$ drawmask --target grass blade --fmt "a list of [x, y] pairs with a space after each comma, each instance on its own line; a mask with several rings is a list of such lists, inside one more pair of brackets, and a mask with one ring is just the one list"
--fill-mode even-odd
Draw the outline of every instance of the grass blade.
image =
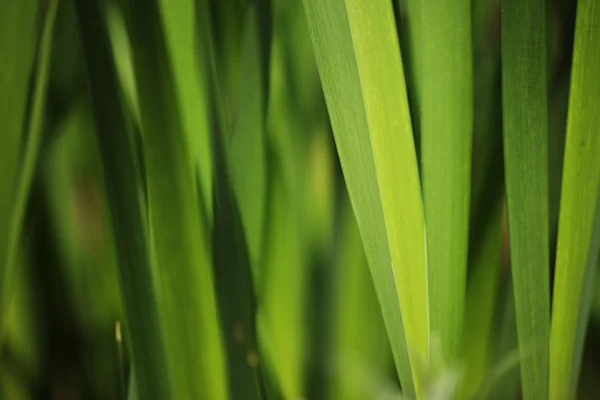
[[160, 0], [159, 5], [167, 56], [169, 61], [168, 67], [172, 77], [172, 83], [177, 101], [181, 124], [181, 128], [186, 136], [200, 182], [202, 205], [203, 203], [208, 221], [212, 219], [212, 166], [209, 129], [208, 109], [207, 105], [204, 60], [202, 56], [201, 46], [198, 42], [199, 35], [196, 29], [196, 5], [195, 0]]
[[173, 376], [177, 398], [201, 398], [222, 399], [227, 397], [225, 360], [218, 318], [208, 236], [202, 217], [202, 195], [198, 192], [194, 149], [189, 152], [184, 113], [187, 108], [180, 108], [177, 92], [177, 80], [172, 76], [167, 46], [170, 42], [164, 34], [170, 34], [157, 0], [148, 1], [127, 0], [125, 4], [124, 13], [133, 49], [133, 60], [140, 110], [143, 150], [146, 168], [149, 222], [152, 248], [162, 286], [161, 311], [165, 318], [166, 337], [169, 355], [167, 365]]
[[237, 108], [237, 117], [231, 129], [231, 137], [226, 137], [226, 150], [235, 195], [238, 200], [242, 221], [244, 225], [252, 263], [256, 265], [260, 260], [263, 243], [266, 207], [266, 183], [267, 171], [266, 148], [266, 112], [268, 92], [268, 64], [270, 48], [270, 34], [267, 10], [269, 6], [268, 2], [257, 1], [252, 3], [246, 13], [242, 35], [240, 69], [240, 84]]
[[227, 352], [230, 398], [259, 399], [263, 397], [263, 380], [259, 360], [255, 319], [256, 313], [256, 300], [254, 294], [250, 259], [240, 214], [236, 204], [228, 173], [222, 139], [217, 135], [214, 139], [215, 180], [214, 223], [212, 243], [214, 261], [213, 266], [215, 277], [223, 336]]
[[120, 281], [130, 334], [130, 343], [139, 391], [143, 398], [171, 398], [173, 394], [167, 367], [167, 352], [162, 334], [159, 306], [160, 291], [157, 272], [152, 265], [147, 241], [147, 223], [140, 193], [141, 178], [133, 145], [132, 126], [123, 113], [118, 83], [106, 32], [101, 16], [98, 4], [81, 0], [76, 3], [80, 30], [85, 48], [91, 93], [108, 199], [119, 264]]
[[[0, 344], [4, 333], [6, 315], [12, 294], [16, 260], [21, 234], [23, 220], [36, 167], [43, 130], [43, 121], [54, 25], [59, 1], [54, 0], [48, 3], [45, 11], [44, 24], [39, 43], [30, 117], [25, 138], [25, 148], [21, 158], [21, 144], [27, 101], [29, 74], [36, 42], [35, 33], [35, 19], [38, 5], [26, 2], [9, 4], [0, 13], [8, 19], [0, 24], [8, 29], [16, 25], [20, 31], [0, 32], [0, 40], [8, 42], [0, 44], [10, 59], [1, 64], [6, 67], [0, 84], [0, 90], [9, 104], [1, 104], [7, 115], [3, 135], [4, 162], [1, 168], [0, 184], [3, 191], [0, 215], [3, 229], [0, 238]], [[15, 192], [14, 199], [10, 194]]]
[[[392, 7], [388, 2], [378, 0], [369, 2], [305, 0], [304, 4], [318, 67], [340, 158], [350, 196], [364, 243], [372, 274], [387, 326], [398, 371], [405, 394], [412, 396], [410, 374], [405, 352], [407, 348], [418, 396], [422, 394], [422, 374], [427, 369], [429, 340], [423, 213], [415, 152], [408, 108], [404, 78]], [[402, 325], [407, 343], [402, 343]], [[397, 312], [398, 303], [402, 310], [402, 318]]]
[[472, 398], [484, 381], [485, 375], [491, 365], [492, 357], [492, 344], [495, 337], [493, 333], [494, 319], [496, 309], [497, 295], [499, 288], [502, 245], [502, 202], [497, 203], [491, 216], [480, 248], [474, 260], [472, 274], [469, 279], [465, 317], [464, 343], [470, 344], [465, 349], [466, 367], [461, 394], [463, 398]]
[[342, 205], [339, 250], [334, 281], [334, 300], [332, 324], [332, 375], [333, 383], [329, 392], [331, 399], [352, 399], [379, 398], [382, 394], [387, 376], [386, 371], [392, 361], [384, 325], [381, 314], [376, 312], [378, 305], [368, 268], [358, 228], [350, 204], [346, 201]]
[[597, 199], [595, 213], [594, 222], [586, 266], [583, 287], [581, 293], [581, 302], [577, 328], [575, 350], [574, 348], [573, 366], [571, 372], [571, 389], [570, 398], [575, 398], [581, 370], [581, 366], [584, 353], [584, 348], [592, 306], [597, 285], [599, 268], [598, 263], [600, 255], [600, 194]]
[[265, 361], [279, 384], [284, 399], [306, 397], [304, 377], [307, 345], [306, 341], [307, 331], [305, 327], [305, 291], [307, 279], [305, 259], [300, 235], [298, 211], [288, 206], [294, 201], [283, 177], [281, 164], [274, 161], [274, 168], [270, 168], [270, 196], [268, 206], [270, 211], [266, 239], [269, 244], [265, 250], [264, 261], [263, 286], [260, 294], [259, 329], [261, 347], [265, 356]]
[[473, 110], [473, 88], [471, 28], [471, 1], [465, 0], [450, 2], [443, 0], [408, 0], [408, 19], [411, 49], [414, 57], [418, 118], [417, 124], [420, 128], [421, 142], [421, 173], [427, 237], [427, 254], [430, 319], [431, 336], [440, 341], [443, 361], [455, 361], [461, 348], [467, 266]]
[[502, 64], [505, 173], [510, 250], [516, 310], [523, 394], [525, 399], [544, 399], [548, 397], [548, 347], [550, 316], [548, 183], [547, 132], [547, 105], [545, 0], [508, 0], [503, 3], [502, 14]]
[[600, 136], [599, 132], [600, 120], [600, 81], [597, 75], [597, 67], [600, 62], [600, 4], [592, 0], [583, 0], [578, 2], [567, 127], [560, 209], [550, 344], [550, 399], [564, 399], [569, 397], [571, 388], [571, 375], [576, 339], [577, 326], [581, 307], [581, 296], [587, 261], [600, 175]]

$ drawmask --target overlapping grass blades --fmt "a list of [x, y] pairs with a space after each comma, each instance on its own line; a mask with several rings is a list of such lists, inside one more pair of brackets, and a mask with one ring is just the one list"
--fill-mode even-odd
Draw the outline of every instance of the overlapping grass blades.
[[125, 115], [106, 31], [98, 2], [76, 1], [80, 29], [86, 53], [90, 90], [96, 124], [113, 230], [119, 265], [120, 281], [129, 329], [129, 341], [136, 370], [137, 387], [141, 396], [145, 398], [170, 398], [175, 394], [167, 363], [167, 348], [163, 335], [162, 318], [159, 307], [161, 292], [159, 277], [151, 260], [151, 251], [148, 245], [148, 227], [145, 200], [141, 192], [141, 177], [134, 146], [132, 124]]
[[[181, 72], [170, 67], [170, 46], [174, 44], [166, 36], [173, 34], [165, 19], [169, 16], [161, 12], [158, 0], [139, 2], [135, 0], [126, 0], [124, 4], [124, 13], [133, 51], [133, 62], [140, 109], [143, 151], [146, 175], [150, 239], [162, 289], [160, 304], [164, 319], [165, 337], [169, 354], [167, 363], [178, 398], [199, 397], [222, 399], [227, 397], [226, 363], [218, 318], [207, 228], [202, 217], [204, 206], [198, 191], [195, 153], [187, 147], [188, 139], [185, 132], [185, 112], [190, 111], [181, 105], [177, 92], [177, 79], [173, 75]], [[186, 47], [186, 51], [196, 53], [198, 49]], [[180, 6], [189, 11], [196, 8]]]
[[202, 50], [205, 44], [199, 42], [198, 28], [196, 24], [196, 0], [160, 0], [159, 4], [162, 21], [163, 33], [167, 51], [167, 55], [181, 120], [181, 127], [187, 138], [187, 143], [194, 162], [200, 183], [202, 203], [209, 221], [212, 217], [212, 162], [210, 142], [206, 84], [205, 79], [205, 61]]
[[510, 249], [520, 354], [523, 395], [525, 399], [543, 399], [548, 397], [548, 348], [550, 316], [548, 182], [547, 105], [545, 1], [541, 0], [523, 1], [505, 0], [502, 9], [502, 71], [505, 172]]
[[587, 262], [600, 176], [600, 80], [597, 73], [600, 60], [600, 4], [592, 0], [580, 0], [577, 6], [577, 10], [570, 93], [561, 195], [558, 238], [550, 339], [550, 399], [564, 399], [570, 397], [573, 362], [577, 333], [577, 327], [581, 306], [581, 295]]
[[443, 0], [407, 0], [407, 22], [414, 77], [414, 98], [411, 105], [416, 111], [416, 124], [419, 128], [421, 148], [421, 174], [427, 236], [427, 251], [430, 328], [432, 337], [441, 342], [442, 355], [446, 362], [456, 362], [461, 349], [462, 330], [464, 309], [468, 242], [473, 106], [471, 12], [471, 2], [467, 0], [450, 2]]
[[212, 238], [213, 266], [219, 303], [219, 313], [228, 362], [228, 382], [230, 398], [261, 399], [264, 395], [262, 371], [262, 362], [259, 357], [256, 324], [256, 300], [253, 288], [250, 258], [239, 211], [236, 204], [227, 169], [222, 139], [216, 134], [214, 138], [215, 181], [214, 226]]
[[[7, 61], [0, 63], [0, 91], [3, 95], [0, 104], [2, 112], [3, 130], [0, 140], [1, 145], [4, 150], [0, 167], [0, 190], [4, 193], [0, 197], [0, 273], [0, 343], [2, 343], [7, 315], [14, 284], [17, 252], [20, 243], [23, 220], [36, 167], [43, 129], [45, 103], [55, 19], [58, 7], [58, 0], [51, 0], [44, 8], [44, 24], [38, 41], [36, 19], [39, 5], [37, 1], [7, 2], [0, 7], [1, 20], [0, 45]], [[27, 103], [31, 75], [37, 45], [37, 55], [31, 107], [28, 114]], [[24, 140], [24, 151], [20, 151]]]
[[[407, 356], [408, 352], [417, 395], [424, 395], [423, 373], [427, 369], [429, 354], [428, 308], [424, 224], [419, 181], [402, 64], [392, 7], [388, 2], [378, 0], [369, 2], [305, 0], [304, 4], [316, 58], [345, 179], [361, 233], [392, 346], [399, 375], [405, 394], [413, 395]], [[402, 310], [402, 318], [398, 312], [398, 303]], [[406, 336], [406, 345], [401, 339]]]

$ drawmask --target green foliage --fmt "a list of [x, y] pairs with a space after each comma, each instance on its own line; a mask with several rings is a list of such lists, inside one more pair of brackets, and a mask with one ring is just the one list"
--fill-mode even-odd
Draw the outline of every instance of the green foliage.
[[599, 6], [593, 2], [399, 0], [92, 0], [25, 0], [0, 4], [0, 394], [3, 398], [230, 399], [367, 398], [446, 399], [565, 399], [596, 392], [599, 307], [595, 307], [600, 239], [600, 153]]
[[460, 351], [464, 313], [468, 238], [473, 108], [472, 40], [471, 31], [471, 2], [464, 0], [449, 2], [442, 0], [421, 1], [417, 0], [407, 0], [407, 22], [409, 29], [408, 41], [414, 65], [413, 69], [415, 77], [413, 84], [416, 95], [411, 104], [414, 108], [420, 136], [422, 192], [425, 214], [427, 245], [427, 269], [430, 321], [430, 330], [432, 337], [441, 342], [441, 351], [446, 362], [454, 363]]
[[598, 133], [600, 98], [600, 81], [597, 76], [597, 67], [600, 55], [600, 6], [594, 1], [583, 0], [578, 3], [571, 82], [562, 184], [552, 318], [552, 324], [550, 336], [550, 399], [568, 398], [571, 393], [571, 382], [577, 327], [581, 305], [582, 293], [594, 217], [595, 207], [600, 179], [600, 137]]
[[548, 397], [548, 352], [550, 305], [549, 258], [548, 173], [548, 125], [547, 99], [545, 1], [505, 1], [502, 10], [502, 66], [504, 142], [508, 222], [511, 254], [511, 261], [521, 364], [523, 395], [525, 399], [543, 399]]

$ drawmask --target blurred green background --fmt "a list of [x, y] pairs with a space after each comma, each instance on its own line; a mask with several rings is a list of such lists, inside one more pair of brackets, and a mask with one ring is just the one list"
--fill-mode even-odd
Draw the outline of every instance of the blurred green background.
[[[203, 189], [206, 222], [220, 307], [251, 298], [249, 315], [257, 315], [255, 332], [234, 315], [221, 320], [225, 341], [244, 341], [247, 336], [257, 337], [258, 347], [240, 356], [250, 365], [263, 371], [256, 381], [268, 398], [394, 399], [400, 394], [390, 347], [337, 156], [301, 0], [209, 0], [196, 10], [198, 20], [208, 26], [197, 41], [202, 54], [211, 54], [201, 68], [206, 103], [207, 127], [213, 150], [207, 198]], [[73, 0], [58, 1], [41, 124], [41, 141], [17, 252], [12, 299], [5, 329], [0, 371], [0, 399], [126, 399], [133, 387], [128, 325], [122, 303], [116, 249], [90, 91], [84, 46]], [[500, 264], [498, 281], [486, 291], [495, 310], [488, 327], [473, 328], [473, 332], [486, 332], [487, 340], [465, 337], [476, 347], [472, 351], [485, 358], [485, 369], [467, 372], [478, 382], [488, 379], [517, 347], [510, 279], [510, 260], [504, 208], [500, 49], [500, 0], [473, 0], [474, 118], [468, 288], [478, 286], [480, 259]], [[555, 246], [576, 6], [575, 0], [552, 0], [547, 5], [548, 50], [550, 216], [551, 248]], [[123, 96], [123, 103], [139, 140], [140, 114], [131, 58], [132, 43], [128, 37], [119, 0], [101, 2]], [[600, 390], [600, 292], [594, 297], [581, 371], [579, 398], [595, 399]], [[492, 393], [499, 398], [519, 398], [518, 364], [511, 362], [494, 383]], [[26, 0], [28, 10], [33, 10], [29, 28], [36, 50], [50, 1]], [[28, 100], [31, 104], [38, 57], [24, 69]], [[0, 19], [2, 35], [19, 34], [8, 11]], [[403, 1], [394, 2], [400, 41], [404, 40]], [[481, 296], [467, 291], [467, 315], [476, 315]], [[8, 45], [0, 50], [0, 65], [12, 62]], [[485, 245], [489, 228], [504, 246]], [[231, 150], [224, 151], [215, 137], [225, 137], [225, 147], [230, 146], [225, 130], [231, 131]], [[9, 198], [15, 194], [4, 185], [0, 196]], [[226, 265], [245, 264], [245, 270], [228, 270]], [[11, 148], [0, 149], [0, 157], [10, 157]], [[237, 129], [252, 129], [255, 135], [235, 133]], [[10, 0], [3, 0], [2, 10], [10, 8]], [[238, 393], [231, 398], [251, 398]]]

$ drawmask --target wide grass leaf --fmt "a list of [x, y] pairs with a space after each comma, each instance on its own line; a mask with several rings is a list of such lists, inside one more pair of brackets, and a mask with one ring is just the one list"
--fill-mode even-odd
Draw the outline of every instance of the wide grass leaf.
[[600, 177], [600, 81], [598, 77], [598, 66], [600, 62], [600, 4], [593, 0], [583, 0], [578, 2], [567, 126], [559, 219], [559, 225], [550, 340], [550, 399], [564, 399], [570, 397], [574, 353], [576, 344], [578, 322], [581, 311], [581, 295], [584, 285], [585, 274], [594, 220], [594, 215]]
[[547, 399], [548, 381], [548, 348], [550, 317], [549, 249], [547, 112], [546, 47], [545, 2], [541, 0], [520, 1], [506, 0], [502, 6], [502, 68], [505, 175], [507, 198], [507, 207], [511, 260], [521, 364], [523, 395], [525, 399]]
[[420, 129], [421, 173], [427, 240], [428, 288], [431, 336], [441, 343], [441, 355], [446, 362], [455, 362], [461, 348], [462, 330], [464, 311], [468, 242], [472, 135], [473, 127], [473, 91], [471, 17], [471, 1], [465, 0], [450, 2], [443, 0], [407, 0], [407, 12], [408, 35], [413, 67], [415, 96], [411, 105], [417, 110], [416, 126]]
[[[424, 394], [422, 377], [429, 360], [429, 333], [424, 221], [417, 165], [405, 87], [404, 74], [392, 7], [389, 2], [379, 0], [367, 2], [337, 0], [333, 1], [305, 0], [304, 4], [320, 76], [343, 170], [351, 201], [354, 209], [391, 342], [399, 375], [405, 394], [413, 396], [411, 372], [414, 377], [417, 395]], [[407, 353], [412, 367], [408, 368]]]

